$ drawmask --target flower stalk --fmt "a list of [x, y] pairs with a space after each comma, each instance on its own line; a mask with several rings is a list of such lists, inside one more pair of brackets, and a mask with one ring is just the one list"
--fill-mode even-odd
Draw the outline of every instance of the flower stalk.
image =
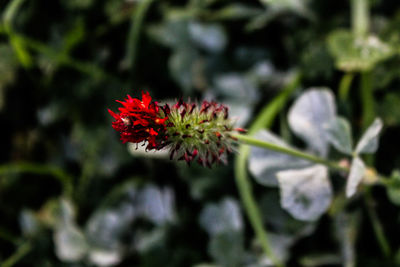
[[[247, 216], [258, 240], [265, 254], [272, 262], [276, 266], [282, 267], [286, 265], [279, 259], [277, 257], [272, 249], [272, 246], [269, 239], [268, 234], [264, 227], [259, 207], [258, 206], [252, 190], [252, 184], [247, 174], [247, 158], [250, 151], [250, 147], [241, 143], [239, 146], [239, 152], [236, 156], [234, 165], [235, 171], [235, 178], [238, 190]], [[270, 127], [275, 117], [284, 106], [292, 92], [296, 89], [300, 82], [301, 78], [300, 74], [296, 73], [289, 84], [288, 83], [281, 93], [277, 96], [269, 104], [265, 106], [249, 128], [248, 135], [251, 136], [259, 130]]]
[[335, 170], [348, 172], [349, 170], [348, 168], [341, 165], [335, 162], [330, 161], [316, 156], [311, 154], [305, 153], [296, 149], [289, 148], [281, 146], [271, 143], [256, 139], [250, 136], [244, 135], [235, 134], [233, 137], [246, 144], [258, 147], [267, 149], [278, 152], [307, 160], [316, 163], [324, 165]]

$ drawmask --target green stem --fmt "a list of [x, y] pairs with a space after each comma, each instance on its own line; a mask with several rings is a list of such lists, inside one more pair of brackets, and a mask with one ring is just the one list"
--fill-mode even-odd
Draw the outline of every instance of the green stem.
[[19, 61], [23, 67], [28, 68], [32, 66], [33, 61], [31, 56], [27, 50], [25, 46], [19, 37], [15, 33], [13, 29], [13, 23], [15, 17], [22, 5], [25, 0], [12, 0], [7, 6], [3, 14], [4, 33], [8, 34], [10, 46], [11, 45]]
[[19, 261], [27, 254], [32, 250], [32, 246], [31, 243], [27, 242], [25, 243], [24, 243], [20, 246], [18, 248], [16, 252], [3, 262], [1, 263], [0, 267], [10, 267], [14, 265]]
[[131, 20], [131, 26], [128, 38], [126, 59], [128, 63], [128, 67], [132, 70], [134, 69], [138, 47], [140, 33], [145, 16], [151, 4], [155, 0], [142, 0], [138, 6], [136, 12], [133, 12]]
[[[22, 45], [34, 51], [42, 54], [48, 57], [49, 59], [58, 64], [69, 67], [75, 70], [98, 79], [106, 79], [112, 81], [118, 82], [119, 80], [115, 77], [104, 71], [96, 65], [91, 63], [77, 60], [70, 57], [68, 55], [62, 54], [48, 46], [43, 43], [22, 35], [13, 33], [13, 38], [18, 40]], [[6, 32], [2, 31], [1, 24], [0, 26], [0, 34], [6, 34]]]
[[91, 76], [95, 78], [99, 78], [115, 79], [98, 67], [90, 63], [80, 61], [73, 59], [66, 55], [62, 54], [55, 50], [38, 41], [19, 35], [19, 36], [26, 46], [35, 51], [45, 55], [56, 63], [70, 67], [78, 71]]
[[7, 32], [13, 31], [12, 30], [12, 24], [13, 20], [19, 9], [25, 0], [13, 0], [7, 5], [3, 14], [3, 20], [4, 26]]
[[31, 163], [12, 163], [8, 164], [0, 165], [0, 174], [15, 173], [33, 173], [39, 175], [50, 175], [54, 177], [61, 182], [65, 195], [71, 197], [73, 192], [72, 177], [59, 168], [53, 166]]
[[351, 0], [352, 21], [352, 25], [353, 33], [356, 38], [361, 37], [361, 38], [365, 37], [369, 30], [369, 6], [368, 1], [370, 0]]
[[341, 171], [348, 171], [348, 169], [344, 167], [339, 165], [338, 163], [334, 162], [300, 151], [299, 150], [281, 146], [271, 143], [260, 140], [247, 135], [235, 134], [231, 137], [236, 138], [246, 144], [267, 149], [281, 153], [304, 159], [315, 163], [322, 164], [330, 168], [335, 169]]
[[374, 100], [372, 84], [372, 76], [370, 71], [366, 71], [361, 73], [360, 95], [362, 104], [362, 129], [366, 129], [370, 123], [374, 120], [375, 115]]
[[[249, 147], [244, 145], [239, 145], [239, 152], [236, 156], [235, 161], [235, 177], [237, 186], [245, 211], [258, 240], [260, 243], [266, 256], [268, 256], [276, 266], [285, 266], [275, 255], [269, 242], [268, 235], [263, 226], [262, 218], [256, 201], [253, 195], [251, 182], [247, 175], [247, 157], [250, 151]], [[288, 84], [281, 94], [280, 94], [268, 105], [264, 107], [249, 129], [249, 134], [253, 134], [257, 131], [271, 125], [275, 117], [284, 106], [292, 92], [296, 89], [300, 82], [300, 74], [296, 74], [292, 81], [292, 82]]]
[[372, 224], [373, 229], [381, 250], [383, 254], [386, 258], [389, 258], [391, 254], [391, 249], [389, 243], [386, 238], [384, 232], [382, 225], [378, 217], [374, 208], [373, 199], [370, 190], [367, 190], [365, 196], [365, 201], [367, 209], [367, 212]]
[[275, 265], [280, 267], [284, 266], [276, 256], [268, 239], [267, 233], [264, 229], [262, 219], [259, 208], [257, 206], [256, 201], [252, 193], [252, 186], [247, 176], [246, 167], [246, 159], [248, 155], [249, 151], [247, 147], [243, 147], [239, 150], [240, 156], [236, 158], [235, 167], [235, 172], [236, 182], [242, 202], [244, 206], [251, 225], [265, 253], [274, 264]]
[[345, 74], [344, 74], [340, 82], [339, 89], [339, 98], [342, 102], [346, 102], [348, 98], [350, 87], [351, 89], [351, 84], [353, 80], [354, 76], [354, 74], [350, 72], [349, 72]]

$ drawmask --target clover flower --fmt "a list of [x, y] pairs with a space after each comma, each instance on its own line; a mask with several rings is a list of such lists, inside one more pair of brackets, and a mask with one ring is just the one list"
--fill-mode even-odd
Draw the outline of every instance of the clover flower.
[[213, 102], [204, 101], [200, 104], [193, 102], [186, 103], [181, 99], [175, 104], [171, 106], [167, 105], [161, 106], [156, 102], [152, 102], [149, 93], [142, 92], [142, 100], [129, 97], [123, 101], [116, 100], [124, 106], [119, 109], [119, 115], [109, 110], [115, 120], [112, 124], [113, 128], [120, 133], [122, 142], [143, 143], [147, 143], [146, 150], [154, 150], [169, 149], [170, 155], [170, 159], [183, 160], [189, 164], [193, 161], [197, 161], [201, 165], [209, 167], [214, 163], [222, 162], [227, 164], [227, 155], [233, 151], [233, 144], [235, 140], [230, 134], [234, 131], [245, 131], [240, 128], [234, 128], [233, 121], [229, 118], [228, 107], [224, 105]]

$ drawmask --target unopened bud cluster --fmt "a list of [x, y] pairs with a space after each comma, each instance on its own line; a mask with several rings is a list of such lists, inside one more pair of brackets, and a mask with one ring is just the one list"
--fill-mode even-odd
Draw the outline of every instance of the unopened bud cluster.
[[151, 102], [151, 98], [148, 93], [142, 93], [142, 100], [134, 99], [129, 96], [125, 102], [118, 101], [125, 107], [119, 109], [122, 113], [116, 114], [110, 110], [110, 114], [116, 119], [113, 123], [114, 129], [120, 132], [122, 141], [136, 143], [147, 141], [147, 149], [152, 150], [169, 149], [171, 159], [184, 160], [189, 164], [193, 161], [197, 161], [201, 165], [209, 167], [214, 163], [227, 162], [227, 155], [232, 152], [232, 146], [235, 139], [230, 135], [234, 131], [244, 131], [239, 128], [233, 128], [233, 122], [229, 117], [228, 108], [224, 105], [213, 102], [204, 101], [200, 104], [193, 102], [185, 103], [182, 99], [172, 106], [166, 105], [160, 106], [155, 102]]

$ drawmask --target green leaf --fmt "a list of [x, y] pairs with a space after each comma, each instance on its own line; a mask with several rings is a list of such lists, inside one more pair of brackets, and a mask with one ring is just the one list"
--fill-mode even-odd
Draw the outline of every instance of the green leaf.
[[292, 238], [294, 243], [298, 239], [311, 234], [315, 229], [316, 224], [312, 222], [299, 221], [294, 218], [287, 212], [281, 207], [280, 202], [279, 192], [275, 190], [270, 192], [266, 192], [262, 197], [260, 201], [260, 210], [263, 216], [264, 225], [265, 224], [267, 225], [277, 233], [285, 235]]
[[58, 224], [59, 225], [63, 224], [69, 224], [74, 221], [75, 221], [76, 213], [75, 207], [71, 201], [67, 199], [61, 198], [58, 202], [55, 210], [56, 222], [56, 228]]
[[346, 154], [351, 155], [352, 153], [352, 144], [351, 127], [349, 123], [345, 118], [337, 117], [336, 118], [332, 120], [329, 124], [324, 127], [326, 130], [326, 134], [329, 142], [339, 151]]
[[328, 38], [328, 46], [331, 53], [335, 59], [337, 68], [344, 71], [367, 71], [373, 69], [377, 63], [388, 58], [394, 54], [394, 49], [389, 45], [380, 40], [377, 36], [371, 35], [364, 38], [355, 38], [350, 31], [342, 30], [338, 30], [330, 34]]
[[269, 23], [277, 18], [279, 18], [282, 14], [290, 12], [308, 19], [312, 20], [316, 17], [311, 10], [307, 6], [308, 0], [261, 0], [259, 1], [268, 8], [262, 14], [255, 14], [248, 24], [246, 25], [246, 29], [250, 31], [260, 29], [266, 27]]
[[235, 126], [240, 127], [244, 127], [246, 124], [251, 118], [252, 117], [253, 105], [241, 103], [234, 99], [231, 99], [224, 101], [224, 105], [225, 104], [230, 107], [229, 108], [229, 115], [230, 117], [235, 119]]
[[301, 58], [300, 66], [303, 74], [307, 79], [311, 79], [313, 80], [322, 78], [326, 80], [331, 80], [335, 69], [333, 59], [330, 54], [326, 46], [325, 42], [319, 41], [309, 42], [305, 48], [301, 52]]
[[[265, 186], [278, 186], [277, 173], [284, 170], [304, 168], [310, 165], [309, 162], [292, 156], [277, 152], [261, 148], [256, 147], [252, 147], [249, 156], [249, 171], [254, 177], [257, 182]], [[266, 130], [262, 130], [255, 134], [255, 138], [285, 147], [291, 147], [278, 137]]]
[[113, 258], [120, 260], [123, 254], [123, 250], [124, 246], [122, 242], [122, 236], [129, 237], [128, 233], [131, 231], [130, 226], [133, 222], [135, 218], [134, 208], [133, 208], [132, 204], [123, 203], [114, 208], [102, 209], [96, 211], [94, 215], [91, 216], [85, 227], [85, 232], [90, 248], [90, 257], [96, 262], [98, 258], [106, 257], [107, 258], [113, 255]]
[[137, 216], [136, 209], [134, 205], [135, 198], [139, 191], [133, 181], [129, 180], [129, 181], [115, 188], [106, 196], [104, 200], [89, 218], [85, 226], [85, 233], [91, 248], [109, 253], [122, 253], [120, 250], [122, 246], [121, 239], [126, 233], [130, 231], [130, 225], [133, 223]]
[[310, 167], [298, 170], [289, 170], [278, 172], [277, 176], [279, 181], [281, 196], [281, 205], [286, 210], [296, 219], [306, 221], [315, 221], [327, 210], [332, 200], [332, 196], [333, 194], [330, 182], [328, 178], [328, 171], [326, 167], [321, 165], [315, 165]]
[[222, 27], [218, 24], [203, 24], [196, 22], [191, 22], [188, 26], [189, 33], [191, 38], [195, 45], [199, 46], [199, 47], [211, 52], [217, 53], [223, 51], [227, 43], [227, 37], [226, 33]]
[[173, 222], [175, 218], [174, 205], [174, 195], [172, 189], [168, 188], [159, 188], [154, 185], [150, 184], [142, 188], [139, 193], [135, 202], [136, 210], [137, 215], [139, 215], [147, 219], [153, 223], [157, 225], [161, 225], [169, 222]]
[[152, 25], [147, 28], [147, 32], [150, 36], [152, 38], [158, 42], [164, 45], [174, 49], [181, 49], [190, 46], [191, 39], [188, 28], [188, 22], [183, 20], [172, 20], [170, 21], [165, 21], [164, 23]]
[[255, 8], [251, 6], [244, 5], [239, 3], [233, 3], [225, 6], [218, 10], [213, 13], [212, 14], [212, 18], [216, 20], [231, 20], [240, 19], [251, 18], [263, 12], [263, 10], [259, 8]]
[[229, 232], [240, 231], [243, 229], [243, 223], [241, 214], [238, 203], [234, 200], [230, 198], [226, 198], [217, 204], [210, 204], [205, 207], [202, 211], [200, 215], [200, 224], [204, 230], [205, 230], [212, 236], [225, 232]]
[[207, 205], [201, 212], [199, 220], [202, 228], [208, 232], [211, 238], [209, 244], [208, 249], [211, 256], [222, 266], [242, 266], [243, 256], [244, 252], [243, 221], [239, 206], [237, 202], [230, 198], [226, 198], [219, 203]]
[[121, 260], [124, 253], [124, 249], [128, 248], [127, 243], [131, 243], [134, 233], [131, 227], [135, 220], [140, 217], [149, 221], [158, 226], [164, 225], [174, 220], [175, 215], [173, 203], [174, 197], [171, 189], [167, 188], [161, 189], [151, 184], [147, 185], [142, 188], [138, 187], [134, 180], [130, 180], [112, 190], [105, 200], [89, 219], [85, 227], [86, 236], [91, 247], [90, 257], [95, 261], [104, 259], [104, 261]]
[[85, 256], [89, 249], [85, 235], [83, 233], [75, 223], [75, 209], [73, 205], [69, 200], [65, 199], [61, 199], [59, 200], [55, 215], [57, 216], [54, 233], [53, 237], [55, 245], [55, 252], [58, 258], [63, 261], [68, 262], [74, 262], [82, 260]]
[[173, 78], [180, 86], [183, 91], [188, 94], [192, 91], [193, 87], [194, 73], [194, 66], [198, 58], [197, 52], [191, 48], [186, 49], [182, 49], [175, 51], [173, 55], [169, 58], [169, 69]]
[[375, 153], [378, 148], [379, 143], [378, 138], [383, 126], [383, 122], [380, 118], [376, 118], [373, 123], [369, 126], [362, 136], [357, 145], [355, 151], [356, 154], [367, 153]]
[[[288, 235], [284, 234], [278, 234], [270, 232], [268, 232], [268, 237], [270, 241], [272, 249], [277, 258], [282, 262], [286, 262], [289, 258], [290, 254], [290, 248], [294, 243], [295, 239], [292, 237]], [[263, 255], [256, 266], [275, 266], [274, 262], [268, 257], [264, 255]]]
[[272, 8], [274, 8], [281, 9], [281, 8], [297, 10], [297, 9], [301, 9], [305, 8], [308, 1], [306, 0], [260, 0], [261, 3]]
[[243, 236], [242, 232], [225, 232], [216, 235], [212, 237], [208, 247], [209, 253], [220, 266], [230, 266], [235, 267], [243, 266], [244, 247], [243, 244], [244, 243]]
[[230, 110], [229, 112], [231, 117], [235, 119], [236, 125], [243, 126], [250, 118], [255, 104], [259, 98], [259, 94], [257, 89], [253, 82], [245, 75], [240, 73], [232, 72], [230, 73], [226, 73], [216, 76], [213, 80], [213, 91], [216, 95], [216, 97], [224, 99], [224, 103], [229, 106]]
[[366, 168], [364, 162], [358, 157], [354, 157], [350, 169], [349, 175], [347, 179], [346, 188], [346, 195], [348, 198], [352, 196], [356, 193], [357, 188], [359, 184], [362, 180], [365, 174]]
[[161, 244], [165, 243], [164, 241], [166, 238], [167, 232], [165, 227], [159, 227], [149, 231], [138, 231], [135, 235], [135, 249], [141, 253], [145, 253], [147, 252], [151, 253], [152, 250], [160, 246]]
[[88, 257], [90, 261], [91, 262], [97, 266], [114, 266], [118, 264], [122, 259], [122, 255], [118, 252], [116, 251], [112, 251], [104, 250], [96, 248], [91, 248], [89, 252]]
[[229, 98], [230, 100], [234, 100], [241, 103], [249, 105], [250, 104], [254, 104], [259, 98], [259, 94], [256, 87], [243, 75], [239, 73], [224, 73], [226, 74], [218, 75], [213, 81], [214, 87], [214, 91], [219, 95], [225, 98]]
[[307, 5], [309, 1], [305, 0], [260, 0], [260, 2], [271, 9], [275, 11], [290, 11], [298, 15], [303, 16], [307, 18], [311, 19], [315, 16], [314, 15], [309, 9]]
[[84, 235], [80, 229], [72, 223], [67, 223], [62, 225], [58, 226], [54, 234], [55, 251], [58, 258], [63, 261], [70, 262], [81, 261], [88, 251], [89, 248]]
[[[379, 112], [378, 114], [380, 115], [387, 126], [396, 126], [400, 124], [400, 95], [399, 95], [395, 93], [386, 93], [381, 103], [377, 108], [378, 108]], [[399, 72], [398, 77], [400, 77], [400, 73]]]
[[325, 132], [326, 132], [323, 126], [328, 124], [336, 117], [336, 107], [333, 93], [328, 88], [311, 88], [303, 93], [295, 102], [290, 109], [288, 115], [288, 121], [290, 127], [296, 135], [303, 139], [312, 150], [324, 157], [327, 155], [329, 148], [329, 142]]

